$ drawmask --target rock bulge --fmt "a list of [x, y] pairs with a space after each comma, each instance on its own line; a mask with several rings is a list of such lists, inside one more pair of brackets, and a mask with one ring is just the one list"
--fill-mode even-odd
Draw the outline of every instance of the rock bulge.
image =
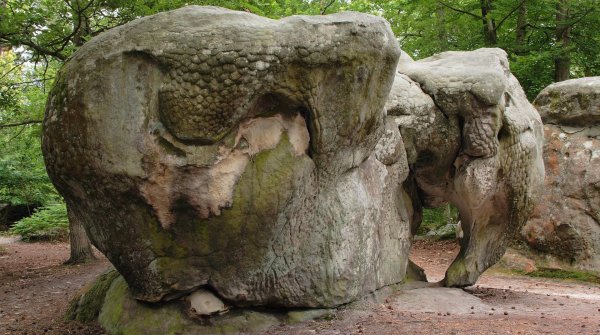
[[[169, 319], [155, 329], [179, 327], [195, 332], [175, 300], [185, 297], [189, 317], [212, 315], [228, 310], [260, 307], [328, 308], [351, 302], [370, 293], [404, 281], [408, 271], [418, 277], [419, 269], [408, 261], [411, 240], [420, 222], [422, 207], [451, 202], [459, 208], [464, 234], [459, 255], [448, 271], [444, 283], [449, 286], [469, 286], [504, 253], [506, 245], [528, 216], [544, 171], [541, 161], [541, 121], [509, 70], [505, 53], [497, 49], [446, 53], [416, 62], [403, 56], [386, 20], [359, 13], [292, 17], [276, 20], [214, 7], [191, 6], [136, 20], [101, 34], [79, 49], [61, 70], [49, 98], [44, 124], [43, 149], [49, 174], [74, 215], [82, 221], [94, 245], [105, 254], [121, 275], [110, 285], [100, 284], [106, 297], [98, 319], [112, 333], [138, 328], [147, 319]], [[87, 305], [85, 294], [75, 305], [74, 312]], [[156, 310], [132, 299], [161, 304]]]
[[544, 121], [545, 138], [544, 153], [547, 175], [545, 181], [545, 192], [532, 217], [521, 231], [524, 240], [533, 248], [544, 253], [550, 254], [580, 269], [596, 272], [600, 272], [600, 172], [600, 120], [599, 116], [600, 96], [600, 76], [563, 81], [550, 85], [541, 92], [534, 102]]
[[50, 175], [72, 210], [81, 217], [92, 240], [123, 275], [135, 298], [147, 301], [170, 300], [204, 286], [234, 306], [330, 307], [346, 303], [374, 290], [403, 281], [410, 243], [409, 212], [413, 209], [401, 185], [409, 172], [398, 128], [386, 128], [384, 104], [394, 77], [394, 70], [400, 51], [387, 22], [377, 17], [353, 13], [313, 17], [300, 16], [274, 20], [219, 8], [193, 6], [140, 19], [102, 34], [79, 49], [62, 70], [49, 102], [45, 123], [44, 150]]

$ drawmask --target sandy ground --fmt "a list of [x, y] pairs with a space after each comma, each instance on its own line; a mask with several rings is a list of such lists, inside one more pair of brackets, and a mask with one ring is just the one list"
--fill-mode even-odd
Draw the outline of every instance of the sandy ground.
[[[375, 334], [379, 335], [390, 334], [600, 334], [600, 285], [507, 275], [496, 270], [483, 275], [477, 285], [463, 290], [434, 287], [432, 283], [401, 290], [379, 303], [369, 300], [354, 304], [352, 308], [343, 308], [328, 318], [294, 325], [283, 325], [271, 328], [267, 334]], [[109, 268], [110, 264], [103, 258], [94, 263], [76, 266], [66, 266], [61, 263], [68, 258], [68, 245], [64, 243], [41, 243], [27, 244], [20, 242], [0, 240], [6, 252], [0, 256], [0, 334], [104, 334], [97, 324], [85, 325], [74, 322], [67, 322], [62, 319], [70, 299], [96, 276]], [[458, 250], [454, 243], [417, 241], [410, 258], [424, 268], [431, 282], [442, 278], [445, 270]]]

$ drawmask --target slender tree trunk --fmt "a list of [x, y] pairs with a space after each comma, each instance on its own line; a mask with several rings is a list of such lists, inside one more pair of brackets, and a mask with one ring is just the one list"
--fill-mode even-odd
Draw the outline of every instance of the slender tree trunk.
[[83, 263], [95, 260], [96, 258], [93, 253], [92, 247], [82, 223], [78, 215], [67, 204], [67, 211], [69, 223], [70, 253], [70, 258], [64, 264], [76, 264]]
[[72, 7], [76, 9], [76, 10], [72, 12], [72, 20], [74, 35], [72, 39], [74, 45], [78, 47], [82, 46], [85, 42], [85, 37], [90, 34], [90, 24], [89, 19], [84, 12], [80, 10], [79, 0], [72, 0], [71, 3]]
[[526, 44], [526, 38], [528, 18], [527, 17], [527, 1], [523, 1], [521, 5], [518, 10], [517, 24], [516, 29], [516, 38], [517, 52], [523, 52]]
[[[0, 45], [0, 57], [3, 53], [7, 52], [10, 48], [9, 46]], [[4, 8], [5, 6], [6, 8], [6, 0], [0, 0], [0, 7]], [[0, 22], [3, 19], [1, 15], [0, 16]]]
[[493, 9], [492, 4], [492, 0], [480, 0], [482, 17], [483, 30], [484, 38], [486, 46], [496, 46], [497, 44], [496, 24], [494, 19], [490, 16]]
[[[67, 203], [67, 210], [69, 222], [70, 254], [70, 258], [64, 264], [74, 264], [87, 262], [97, 259], [94, 255], [90, 241], [79, 217]], [[85, 42], [84, 37], [89, 34], [89, 17], [88, 19], [82, 11], [73, 11], [72, 15], [74, 36], [73, 37], [73, 42], [77, 47], [82, 46]], [[78, 9], [79, 7], [78, 1], [74, 0], [71, 3], [74, 9]]]
[[437, 34], [440, 51], [448, 51], [448, 36], [446, 28], [446, 7], [439, 3], [438, 2], [436, 10], [436, 20], [437, 30], [438, 34]]
[[556, 44], [559, 48], [559, 52], [555, 57], [554, 62], [555, 66], [554, 71], [554, 76], [555, 82], [563, 81], [569, 79], [570, 73], [570, 56], [568, 50], [570, 42], [570, 33], [571, 27], [568, 22], [569, 18], [569, 0], [559, 0], [556, 9], [556, 27], [555, 34]]
[[446, 224], [452, 224], [454, 223], [452, 219], [451, 205], [448, 202], [445, 207], [444, 213], [446, 220]]

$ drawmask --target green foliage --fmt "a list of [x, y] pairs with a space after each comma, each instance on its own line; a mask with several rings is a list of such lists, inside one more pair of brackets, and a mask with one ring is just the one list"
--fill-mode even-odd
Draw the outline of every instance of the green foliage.
[[[401, 45], [402, 49], [416, 59], [424, 58], [443, 51], [458, 50], [471, 50], [487, 46], [502, 48], [508, 53], [512, 69], [530, 99], [535, 98], [539, 91], [554, 81], [554, 60], [561, 55], [570, 59], [570, 74], [572, 78], [600, 75], [600, 35], [597, 28], [600, 24], [600, 5], [597, 0], [528, 0], [524, 1], [510, 0], [487, 0], [491, 7], [486, 16], [494, 27], [496, 42], [491, 43], [485, 38], [482, 11], [483, 0], [440, 0], [436, 1], [422, 0], [369, 1], [359, 0], [348, 2], [339, 8], [368, 12], [385, 17], [389, 22]], [[569, 42], [565, 44], [556, 39], [556, 28], [561, 25], [568, 27]], [[559, 3], [567, 7], [567, 17], [563, 20], [556, 19]], [[521, 38], [517, 35], [522, 32]]]
[[526, 273], [519, 273], [529, 276], [533, 277], [546, 278], [550, 278], [566, 280], [573, 280], [594, 283], [600, 284], [600, 277], [593, 273], [582, 271], [568, 270], [549, 268], [540, 268], [537, 270], [532, 272]]
[[513, 55], [510, 58], [511, 71], [518, 79], [530, 101], [533, 101], [539, 92], [553, 82], [553, 72], [554, 64], [552, 56], [547, 52], [537, 52], [521, 56]]
[[[41, 153], [40, 141], [41, 131], [41, 120], [43, 116], [47, 91], [43, 82], [39, 80], [42, 69], [24, 65], [22, 61], [12, 52], [6, 52], [0, 55], [0, 125], [16, 125], [0, 128], [0, 193], [0, 203], [21, 204], [44, 204], [58, 201], [59, 197], [47, 175]], [[53, 75], [57, 64], [52, 63], [45, 71], [47, 75]]]
[[448, 205], [444, 205], [439, 207], [433, 208], [423, 208], [423, 219], [421, 224], [417, 232], [417, 235], [425, 235], [431, 231], [436, 231], [440, 229], [448, 224], [458, 224], [458, 210], [454, 206]]
[[50, 205], [37, 209], [33, 215], [19, 221], [11, 227], [10, 231], [11, 233], [20, 235], [24, 241], [55, 240], [65, 239], [68, 235], [68, 221], [66, 209], [66, 205], [62, 203]]

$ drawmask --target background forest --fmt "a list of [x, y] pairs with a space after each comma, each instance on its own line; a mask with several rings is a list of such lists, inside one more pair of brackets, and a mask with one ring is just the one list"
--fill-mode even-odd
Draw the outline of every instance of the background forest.
[[41, 124], [47, 94], [52, 86], [56, 72], [76, 49], [95, 36], [109, 29], [140, 17], [192, 4], [203, 5], [215, 5], [275, 18], [298, 14], [318, 15], [350, 10], [382, 16], [389, 21], [403, 50], [418, 60], [436, 53], [451, 50], [471, 50], [483, 47], [500, 47], [508, 53], [512, 72], [516, 75], [531, 101], [547, 84], [572, 78], [600, 75], [600, 7], [597, 0], [395, 0], [388, 1], [344, 0], [201, 1], [163, 0], [0, 0], [0, 213], [0, 225], [10, 219], [1, 215], [10, 215], [3, 208], [20, 208], [21, 212], [30, 213], [35, 207], [41, 207], [38, 224], [54, 219], [58, 225], [66, 226], [66, 210], [46, 174], [40, 147]]

